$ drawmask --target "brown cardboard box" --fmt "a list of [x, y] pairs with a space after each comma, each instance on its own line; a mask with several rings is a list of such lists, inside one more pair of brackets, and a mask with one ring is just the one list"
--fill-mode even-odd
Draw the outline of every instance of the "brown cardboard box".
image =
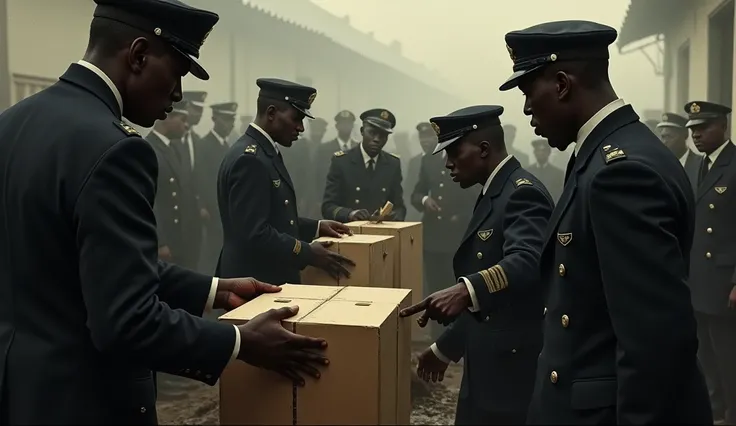
[[[325, 300], [318, 300], [309, 290], [320, 291], [318, 286], [301, 286], [305, 289], [291, 289], [292, 294], [300, 292], [316, 299], [301, 299], [280, 297], [276, 294], [263, 295], [235, 310], [222, 316], [221, 320], [237, 324], [245, 323], [266, 310], [295, 304], [301, 306], [298, 315], [284, 322], [284, 326], [300, 334], [324, 338], [329, 342], [325, 353], [331, 361], [319, 381], [308, 379], [306, 387], [294, 387], [289, 381], [274, 373], [256, 368], [240, 362], [229, 364], [220, 380], [220, 424], [258, 424], [265, 425], [288, 424], [408, 424], [408, 415], [403, 414], [408, 406], [404, 401], [409, 398], [409, 387], [401, 383], [400, 372], [405, 371], [403, 353], [410, 344], [398, 315], [398, 308], [408, 303], [409, 292], [397, 289], [364, 288], [350, 287], [339, 290]], [[341, 295], [347, 289], [355, 289]]]
[[[411, 330], [412, 318], [401, 318], [397, 316], [397, 371], [396, 375], [397, 403], [397, 425], [406, 425], [410, 424], [411, 406], [411, 376], [412, 372], [411, 361]], [[339, 300], [360, 302], [387, 303], [395, 305], [399, 311], [411, 305], [411, 289], [383, 289], [367, 287], [347, 287], [335, 295], [331, 300], [335, 301]]]
[[270, 295], [280, 298], [308, 299], [327, 300], [333, 297], [345, 288], [344, 286], [320, 286], [312, 285], [290, 284], [287, 283], [280, 286], [282, 290], [277, 293], [271, 293]]
[[356, 262], [356, 267], [347, 267], [351, 274], [350, 278], [342, 278], [336, 280], [320, 269], [311, 266], [304, 269], [301, 276], [302, 282], [308, 284], [335, 286], [345, 286], [349, 285], [356, 286], [381, 287], [389, 288], [394, 287], [394, 279], [395, 245], [390, 236], [368, 235], [357, 234], [340, 238], [323, 237], [314, 241], [331, 241], [335, 243], [328, 248]]

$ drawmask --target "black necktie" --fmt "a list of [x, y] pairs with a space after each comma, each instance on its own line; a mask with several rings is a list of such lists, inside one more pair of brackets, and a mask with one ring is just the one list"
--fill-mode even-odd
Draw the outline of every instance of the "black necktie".
[[375, 161], [372, 157], [368, 162], [367, 165], [368, 174], [372, 176], [374, 174], [375, 168], [374, 170]]
[[573, 171], [575, 163], [575, 153], [573, 152], [570, 157], [570, 159], [567, 166], [565, 176], [565, 184]]
[[701, 166], [698, 185], [702, 183], [706, 176], [709, 171], [710, 160], [709, 156], [705, 155], [703, 159]]

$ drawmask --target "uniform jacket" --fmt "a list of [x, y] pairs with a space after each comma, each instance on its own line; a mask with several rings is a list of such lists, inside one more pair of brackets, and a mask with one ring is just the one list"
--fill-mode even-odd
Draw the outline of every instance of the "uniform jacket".
[[198, 192], [201, 206], [207, 210], [210, 216], [210, 220], [204, 222], [208, 236], [216, 236], [217, 243], [222, 244], [222, 228], [217, 197], [217, 178], [220, 166], [230, 147], [226, 144], [221, 143], [217, 136], [210, 132], [203, 137], [195, 139], [197, 147], [197, 170]]
[[729, 140], [698, 188], [696, 199], [695, 231], [690, 261], [690, 283], [693, 305], [697, 312], [714, 315], [736, 316], [733, 310], [727, 307], [729, 295], [736, 282], [736, 146]]
[[712, 417], [706, 386], [696, 358], [698, 344], [694, 315], [686, 282], [693, 231], [694, 203], [689, 181], [679, 162], [639, 119], [632, 107], [627, 105], [615, 110], [598, 124], [580, 147], [572, 171], [550, 221], [541, 262], [542, 280], [547, 286], [543, 350], [540, 355], [535, 389], [528, 420], [534, 424], [581, 424], [604, 423], [635, 424], [712, 424]]
[[288, 171], [270, 141], [254, 127], [249, 126], [245, 133], [229, 150], [220, 169], [218, 179], [218, 198], [224, 234], [223, 248], [218, 266], [218, 276], [228, 277], [249, 276], [274, 284], [300, 283], [300, 270], [309, 264], [312, 258], [309, 244], [317, 234], [318, 224], [316, 220], [299, 217], [294, 186]]
[[526, 169], [535, 176], [545, 185], [555, 202], [560, 198], [564, 184], [564, 170], [560, 169], [549, 163], [542, 167], [537, 163], [534, 163]]
[[[443, 155], [422, 155], [420, 169], [418, 175], [418, 180], [411, 193], [411, 203], [414, 208], [423, 213], [422, 219], [423, 225], [423, 242], [425, 251], [441, 253], [454, 253], [458, 247], [462, 236], [468, 225], [478, 193], [478, 188], [470, 189], [463, 189], [450, 178], [450, 172], [446, 169]], [[442, 211], [436, 212], [430, 212], [425, 210], [422, 200], [425, 196], [431, 196], [439, 205]]]
[[684, 167], [687, 175], [689, 179], [694, 193], [697, 193], [699, 175], [703, 159], [703, 156], [698, 154], [694, 152], [688, 148], [688, 155], [685, 162]]
[[364, 162], [360, 146], [356, 147], [345, 152], [339, 150], [333, 154], [327, 179], [322, 205], [322, 211], [323, 217], [345, 223], [349, 221], [348, 216], [353, 210], [365, 209], [371, 214], [385, 205], [387, 200], [393, 203], [394, 220], [403, 221], [406, 215], [406, 209], [403, 198], [401, 165], [399, 158], [392, 154], [383, 151], [377, 156], [374, 175], [372, 179]]
[[464, 313], [442, 335], [436, 343], [441, 353], [455, 362], [464, 357], [464, 373], [460, 393], [460, 399], [469, 399], [478, 408], [488, 411], [523, 411], [527, 409], [534, 385], [534, 373], [542, 342], [543, 295], [538, 270], [538, 264], [546, 226], [554, 206], [550, 196], [540, 181], [520, 167], [519, 161], [512, 157], [498, 172], [485, 195], [479, 201], [453, 260], [456, 277], [467, 277], [473, 287], [481, 309], [477, 314]]
[[156, 422], [155, 389], [151, 369], [179, 375], [214, 385], [232, 354], [236, 336], [232, 326], [194, 317], [202, 314], [210, 290], [211, 278], [157, 261], [157, 231], [153, 208], [158, 170], [154, 149], [122, 120], [120, 108], [109, 86], [90, 70], [73, 63], [56, 84], [8, 109], [0, 118], [0, 224], [0, 319], [0, 408], [0, 424], [152, 424]]

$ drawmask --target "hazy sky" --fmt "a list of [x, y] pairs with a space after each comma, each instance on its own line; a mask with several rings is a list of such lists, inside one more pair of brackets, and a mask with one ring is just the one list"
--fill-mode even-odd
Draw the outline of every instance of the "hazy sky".
[[[502, 104], [507, 108], [504, 118], [520, 127], [529, 122], [521, 113], [523, 98], [519, 91], [499, 92], [497, 87], [510, 75], [512, 64], [505, 46], [504, 34], [510, 31], [527, 27], [545, 21], [576, 19], [592, 20], [606, 24], [620, 30], [629, 2], [625, 0], [522, 0], [511, 1], [493, 0], [377, 0], [369, 2], [362, 0], [311, 0], [316, 4], [339, 16], [349, 15], [351, 24], [361, 31], [372, 31], [377, 39], [383, 42], [401, 41], [405, 56], [435, 69], [453, 84], [469, 102]], [[611, 77], [618, 94], [642, 113], [645, 109], [661, 109], [663, 102], [663, 79], [655, 75], [653, 67], [641, 52], [619, 55], [616, 46], [611, 46]], [[532, 132], [521, 131], [520, 136], [532, 137]]]

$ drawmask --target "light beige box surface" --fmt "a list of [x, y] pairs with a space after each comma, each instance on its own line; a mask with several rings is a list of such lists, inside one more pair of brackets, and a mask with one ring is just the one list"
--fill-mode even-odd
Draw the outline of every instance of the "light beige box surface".
[[288, 283], [280, 286], [282, 290], [277, 293], [271, 293], [271, 295], [277, 296], [283, 298], [310, 299], [325, 300], [329, 299], [337, 294], [346, 287], [342, 286], [330, 286], [322, 285], [318, 286], [314, 285], [290, 284]]
[[391, 236], [357, 234], [340, 238], [322, 237], [314, 241], [330, 241], [334, 244], [327, 249], [338, 253], [352, 260], [357, 265], [347, 268], [352, 275], [348, 278], [341, 278], [337, 280], [333, 278], [323, 270], [311, 266], [304, 269], [301, 275], [301, 283], [332, 286], [360, 286], [394, 288], [394, 267], [396, 247]]
[[311, 299], [281, 297], [277, 294], [263, 295], [235, 310], [220, 317], [222, 321], [238, 324], [245, 323], [268, 309], [296, 305], [301, 307], [296, 317], [284, 321], [284, 326], [300, 334], [324, 338], [329, 342], [325, 353], [331, 361], [318, 381], [307, 378], [306, 387], [297, 387], [279, 375], [238, 362], [228, 365], [220, 380], [220, 422], [224, 425], [245, 424], [260, 425], [293, 424], [301, 425], [314, 424], [408, 424], [409, 371], [404, 359], [408, 357], [409, 341], [403, 319], [398, 318], [398, 310], [409, 302], [409, 292], [405, 290], [361, 287], [346, 287], [320, 301], [312, 290], [319, 291], [317, 286], [293, 286], [305, 289], [290, 288], [291, 293], [315, 297]]

